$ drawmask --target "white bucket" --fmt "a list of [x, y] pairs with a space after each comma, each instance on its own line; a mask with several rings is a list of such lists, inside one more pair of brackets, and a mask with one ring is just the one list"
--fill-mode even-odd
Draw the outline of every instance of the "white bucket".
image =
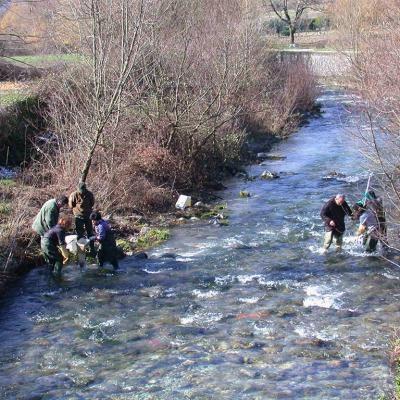
[[78, 252], [77, 243], [77, 235], [68, 235], [65, 237], [66, 247], [71, 253], [75, 254]]
[[90, 240], [85, 238], [82, 238], [77, 241], [77, 245], [81, 251], [85, 251], [88, 246], [89, 246]]
[[188, 207], [191, 207], [191, 198], [190, 196], [180, 195], [177, 202], [175, 206], [177, 209], [181, 209], [183, 210]]

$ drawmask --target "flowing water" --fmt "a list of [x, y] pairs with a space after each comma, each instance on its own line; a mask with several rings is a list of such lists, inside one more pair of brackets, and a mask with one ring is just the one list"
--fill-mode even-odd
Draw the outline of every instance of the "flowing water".
[[[366, 176], [360, 166], [360, 157], [353, 148], [345, 127], [352, 124], [347, 108], [351, 106], [347, 97], [335, 92], [326, 91], [321, 98], [324, 114], [274, 149], [288, 159], [250, 167], [249, 175], [260, 175], [264, 169], [281, 171], [281, 179], [244, 181], [236, 178], [227, 182], [227, 189], [223, 194], [228, 206], [229, 226], [222, 227], [205, 223], [196, 223], [174, 229], [170, 240], [152, 253], [149, 260], [126, 259], [121, 264], [121, 272], [116, 275], [98, 275], [93, 269], [83, 273], [68, 267], [62, 286], [53, 283], [45, 269], [34, 270], [19, 283], [3, 301], [0, 311], [0, 396], [6, 399], [375, 399], [391, 386], [388, 350], [393, 331], [400, 321], [399, 284], [400, 270], [385, 264], [376, 256], [365, 257], [352, 243], [350, 232], [355, 227], [348, 221], [348, 234], [343, 254], [321, 254], [320, 247], [323, 234], [319, 211], [324, 201], [337, 192], [344, 192], [355, 201], [365, 188]], [[327, 180], [321, 179], [333, 170], [346, 174], [347, 178]], [[239, 190], [249, 190], [251, 198], [238, 198]], [[175, 253], [176, 257], [166, 256], [162, 253]]]

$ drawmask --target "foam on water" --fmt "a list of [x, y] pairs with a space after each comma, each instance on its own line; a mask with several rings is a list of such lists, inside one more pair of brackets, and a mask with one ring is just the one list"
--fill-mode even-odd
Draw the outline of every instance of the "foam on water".
[[32, 321], [38, 324], [44, 324], [48, 323], [62, 320], [63, 316], [61, 315], [48, 315], [41, 313], [38, 314], [31, 318]]
[[197, 289], [192, 291], [192, 294], [196, 297], [200, 299], [206, 299], [215, 297], [220, 295], [222, 293], [220, 292], [215, 290], [211, 290], [206, 292], [201, 291]]
[[146, 268], [144, 268], [143, 271], [149, 274], [160, 274], [168, 271], [172, 271], [174, 269], [172, 268], [166, 268], [159, 270], [150, 270]]
[[303, 302], [303, 306], [307, 308], [311, 307], [330, 308], [339, 310], [343, 303], [340, 299], [344, 292], [333, 292], [332, 289], [326, 286], [310, 286], [303, 288], [307, 296]]
[[251, 297], [249, 298], [241, 298], [237, 299], [242, 303], [249, 304], [255, 304], [261, 300], [261, 298], [259, 297]]
[[213, 322], [217, 322], [221, 320], [223, 318], [223, 314], [221, 313], [215, 313], [200, 312], [193, 314], [182, 317], [179, 318], [180, 323], [183, 325], [189, 325], [206, 326], [213, 323]]
[[320, 330], [316, 327], [314, 323], [312, 323], [307, 326], [301, 325], [296, 326], [294, 330], [295, 333], [302, 338], [317, 339], [325, 341], [329, 341], [336, 340], [339, 336], [335, 327], [331, 327]]

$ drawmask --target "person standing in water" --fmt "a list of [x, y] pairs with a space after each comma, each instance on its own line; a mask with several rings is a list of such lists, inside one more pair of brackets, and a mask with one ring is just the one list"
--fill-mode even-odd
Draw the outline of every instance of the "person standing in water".
[[360, 223], [359, 227], [357, 231], [357, 236], [362, 236], [362, 242], [367, 253], [371, 253], [376, 251], [377, 245], [380, 238], [379, 221], [376, 215], [373, 210], [363, 207], [358, 204], [356, 204], [354, 208], [355, 212]]
[[65, 237], [66, 235], [66, 231], [71, 227], [71, 220], [66, 217], [61, 217], [56, 225], [50, 229], [45, 233], [41, 242], [41, 249], [46, 262], [51, 266], [53, 274], [57, 279], [61, 278], [62, 267], [68, 262], [70, 254], [66, 247]]
[[[89, 217], [93, 211], [93, 209], [95, 202], [94, 196], [92, 192], [88, 190], [86, 185], [84, 182], [80, 182], [76, 191], [71, 194], [69, 198], [69, 206], [72, 210], [74, 215], [75, 221], [75, 228], [77, 235], [78, 240], [84, 237], [86, 232], [88, 238], [94, 235], [92, 223]], [[92, 241], [90, 244], [90, 253], [94, 258], [95, 254], [94, 244]]]
[[352, 217], [352, 210], [345, 200], [345, 195], [341, 194], [338, 194], [329, 200], [322, 208], [320, 214], [325, 226], [325, 234], [323, 248], [326, 253], [335, 239], [336, 251], [341, 251], [343, 242], [343, 237], [345, 230], [345, 216]]
[[106, 261], [110, 262], [115, 271], [119, 268], [117, 256], [117, 248], [115, 239], [110, 224], [102, 218], [100, 212], [95, 211], [90, 214], [90, 219], [92, 222], [95, 232], [95, 236], [91, 237], [91, 241], [95, 241], [99, 243], [99, 247], [97, 252], [98, 264], [101, 269]]

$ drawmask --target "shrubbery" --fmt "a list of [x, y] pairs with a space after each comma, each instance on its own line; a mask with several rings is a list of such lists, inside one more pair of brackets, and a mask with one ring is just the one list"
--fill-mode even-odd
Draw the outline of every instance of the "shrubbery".
[[[255, 16], [239, 1], [223, 0], [216, 5], [213, 0], [182, 0], [154, 2], [143, 10], [139, 35], [135, 44], [134, 63], [125, 84], [119, 89], [121, 54], [128, 50], [117, 46], [124, 41], [119, 28], [120, 8], [98, 0], [99, 14], [104, 16], [102, 27], [105, 36], [97, 44], [104, 47], [94, 53], [89, 34], [93, 21], [90, 17], [78, 19], [79, 30], [82, 34], [79, 51], [83, 56], [82, 61], [46, 78], [42, 85], [41, 98], [45, 100], [47, 125], [54, 135], [41, 149], [42, 156], [24, 175], [24, 191], [21, 195], [20, 207], [16, 204], [15, 217], [26, 228], [43, 201], [54, 194], [72, 192], [80, 178], [83, 166], [95, 142], [88, 180], [89, 187], [96, 194], [97, 206], [104, 211], [122, 215], [134, 212], [156, 212], [169, 210], [179, 193], [197, 190], [223, 178], [226, 167], [242, 163], [242, 148], [247, 135], [255, 128], [270, 135], [285, 136], [297, 126], [302, 112], [312, 108], [317, 86], [306, 62], [301, 60], [283, 60], [270, 50], [262, 38]], [[109, 111], [108, 106], [117, 87], [118, 99]], [[78, 11], [87, 12], [79, 0], [75, 0]], [[23, 238], [22, 231], [13, 229], [11, 233]]]

